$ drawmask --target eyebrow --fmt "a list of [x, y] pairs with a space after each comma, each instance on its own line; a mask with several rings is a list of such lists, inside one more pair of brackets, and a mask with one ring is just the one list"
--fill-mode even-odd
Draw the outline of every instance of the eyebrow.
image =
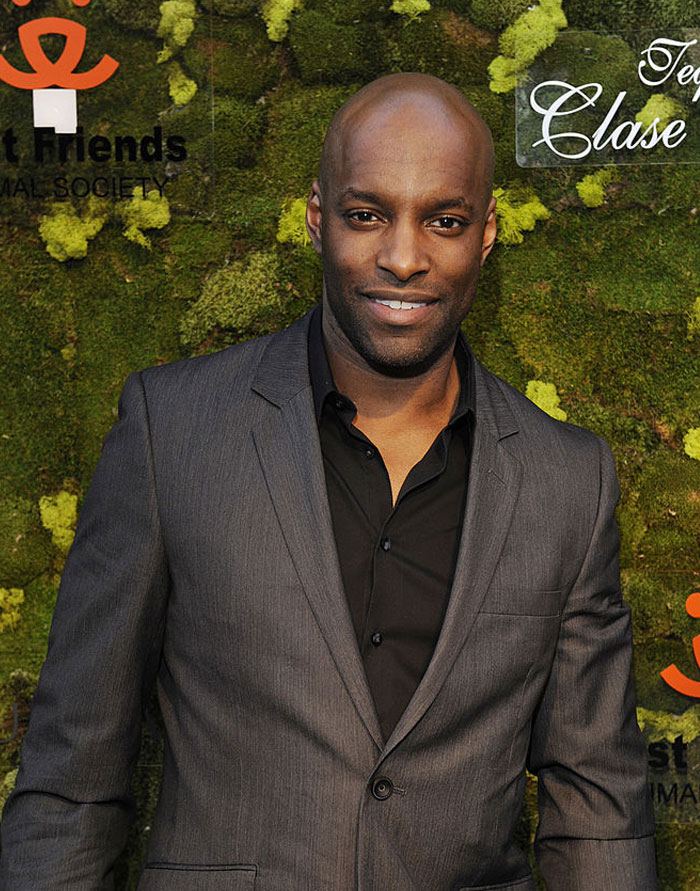
[[[438, 212], [456, 208], [460, 208], [468, 214], [473, 214], [474, 210], [474, 206], [462, 196], [456, 196], [443, 199], [430, 204], [431, 211]], [[381, 205], [383, 202], [382, 197], [375, 193], [358, 190], [352, 187], [348, 187], [339, 194], [338, 199], [340, 203], [346, 200], [354, 200], [369, 204]]]

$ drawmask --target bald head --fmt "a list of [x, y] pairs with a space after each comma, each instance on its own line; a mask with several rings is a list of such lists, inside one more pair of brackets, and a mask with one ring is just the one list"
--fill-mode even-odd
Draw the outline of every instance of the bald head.
[[392, 127], [396, 133], [396, 152], [402, 151], [402, 139], [407, 130], [422, 128], [434, 135], [437, 147], [447, 135], [460, 140], [473, 165], [476, 178], [481, 185], [481, 197], [485, 207], [491, 198], [494, 166], [494, 149], [490, 130], [476, 109], [456, 88], [433, 76], [414, 73], [399, 73], [382, 77], [368, 84], [352, 96], [336, 113], [329, 126], [323, 146], [319, 177], [322, 192], [328, 192], [338, 171], [343, 169], [353, 151], [353, 137], [360, 132]]

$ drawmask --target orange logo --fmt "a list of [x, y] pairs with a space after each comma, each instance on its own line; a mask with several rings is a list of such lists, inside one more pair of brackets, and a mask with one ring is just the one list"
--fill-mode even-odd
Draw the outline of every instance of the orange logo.
[[[700, 698], [700, 682], [686, 677], [673, 663], [661, 672], [661, 676], [665, 682], [675, 690], [689, 697]], [[695, 592], [688, 597], [686, 603], [686, 611], [693, 618], [700, 618], [700, 592]], [[694, 656], [700, 667], [700, 634], [692, 640]]]
[[[46, 17], [28, 22], [18, 28], [18, 35], [23, 52], [34, 72], [26, 72], [16, 69], [0, 54], [0, 79], [17, 88], [29, 90], [39, 90], [54, 86], [69, 89], [90, 89], [103, 83], [113, 75], [119, 66], [118, 62], [106, 54], [90, 71], [76, 74], [75, 69], [80, 62], [86, 46], [87, 28], [72, 20], [55, 17]], [[62, 54], [55, 62], [47, 57], [41, 45], [40, 37], [48, 34], [57, 34], [66, 37]], [[86, 7], [92, 0], [72, 0], [75, 6]], [[28, 5], [32, 0], [13, 0], [14, 5], [22, 7]]]

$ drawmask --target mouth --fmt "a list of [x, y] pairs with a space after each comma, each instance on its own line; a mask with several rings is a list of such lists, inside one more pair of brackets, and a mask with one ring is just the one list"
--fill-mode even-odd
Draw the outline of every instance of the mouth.
[[430, 305], [435, 302], [435, 298], [426, 294], [418, 293], [406, 293], [402, 292], [400, 296], [393, 292], [383, 292], [373, 291], [371, 292], [365, 292], [365, 296], [371, 303], [386, 307], [392, 310], [410, 312]]

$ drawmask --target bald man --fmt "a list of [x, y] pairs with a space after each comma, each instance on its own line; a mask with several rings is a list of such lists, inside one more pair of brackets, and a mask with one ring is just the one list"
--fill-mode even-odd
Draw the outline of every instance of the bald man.
[[527, 856], [513, 841], [528, 768], [538, 776], [540, 819], [535, 848], [548, 891], [651, 891], [657, 887], [643, 744], [635, 721], [629, 613], [620, 599], [614, 509], [619, 494], [610, 449], [591, 433], [552, 419], [477, 363], [460, 331], [496, 235], [492, 137], [474, 109], [455, 89], [429, 76], [401, 74], [382, 78], [359, 91], [336, 115], [327, 134], [319, 177], [308, 199], [307, 228], [323, 264], [323, 303], [286, 331], [218, 353], [131, 375], [122, 391], [119, 420], [106, 440], [64, 575], [16, 786], [3, 815], [3, 891], [92, 891], [113, 888], [113, 864], [123, 846], [131, 812], [129, 780], [138, 752], [142, 704], [155, 680], [163, 718], [165, 747], [162, 784], [138, 891], [535, 891]]

